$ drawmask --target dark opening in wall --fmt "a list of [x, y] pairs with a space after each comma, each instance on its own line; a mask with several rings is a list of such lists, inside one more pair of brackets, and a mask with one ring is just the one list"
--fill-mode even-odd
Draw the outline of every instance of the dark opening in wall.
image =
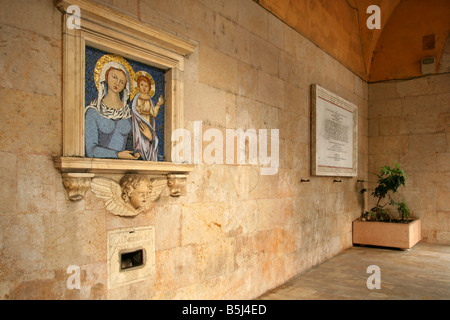
[[145, 265], [145, 254], [144, 249], [140, 249], [133, 251], [129, 251], [120, 253], [120, 271], [128, 270], [137, 268], [141, 267]]

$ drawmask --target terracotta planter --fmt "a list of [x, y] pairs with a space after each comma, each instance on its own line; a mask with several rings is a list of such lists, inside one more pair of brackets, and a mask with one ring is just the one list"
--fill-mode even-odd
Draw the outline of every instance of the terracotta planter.
[[404, 249], [412, 248], [415, 244], [421, 240], [421, 223], [420, 219], [416, 219], [408, 223], [399, 223], [379, 222], [363, 221], [357, 220], [353, 221], [353, 244], [371, 245]]

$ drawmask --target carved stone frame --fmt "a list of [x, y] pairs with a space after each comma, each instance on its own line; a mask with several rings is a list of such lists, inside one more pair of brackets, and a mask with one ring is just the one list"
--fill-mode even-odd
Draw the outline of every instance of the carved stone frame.
[[[183, 94], [184, 87], [182, 76], [185, 57], [194, 52], [196, 45], [186, 40], [116, 11], [88, 0], [56, 0], [55, 5], [63, 14], [63, 155], [54, 159], [55, 167], [64, 174], [65, 186], [73, 182], [71, 191], [79, 189], [87, 191], [87, 187], [79, 188], [73, 185], [80, 184], [84, 186], [94, 175], [104, 173], [132, 173], [158, 175], [179, 175], [183, 176], [193, 170], [193, 165], [175, 163], [171, 162], [171, 152], [173, 145], [171, 134], [174, 130], [184, 127]], [[85, 80], [84, 76], [85, 60], [85, 45], [116, 54], [165, 70], [165, 129], [164, 162], [135, 161], [131, 160], [86, 158], [85, 154], [84, 131]], [[80, 24], [75, 28], [67, 24], [68, 19], [73, 19], [73, 12], [67, 12], [68, 7], [75, 4], [80, 10]], [[71, 199], [82, 199], [82, 195], [72, 195]]]

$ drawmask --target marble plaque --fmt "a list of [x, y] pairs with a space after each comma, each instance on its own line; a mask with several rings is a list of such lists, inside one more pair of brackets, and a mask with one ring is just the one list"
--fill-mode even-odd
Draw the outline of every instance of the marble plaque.
[[318, 176], [357, 176], [357, 107], [348, 101], [317, 85], [312, 85], [312, 150], [311, 154], [312, 158], [312, 174]]

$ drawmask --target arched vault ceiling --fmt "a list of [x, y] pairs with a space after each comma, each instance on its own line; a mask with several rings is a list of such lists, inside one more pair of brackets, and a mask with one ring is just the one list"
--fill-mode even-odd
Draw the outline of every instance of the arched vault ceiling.
[[[435, 57], [437, 69], [450, 28], [450, 0], [254, 0], [267, 10], [296, 30], [366, 81], [373, 82], [396, 79], [404, 79], [422, 76], [421, 69], [421, 62], [424, 57]], [[376, 5], [380, 7], [381, 17], [381, 29], [368, 29], [365, 22], [372, 15], [366, 12], [369, 5]]]

